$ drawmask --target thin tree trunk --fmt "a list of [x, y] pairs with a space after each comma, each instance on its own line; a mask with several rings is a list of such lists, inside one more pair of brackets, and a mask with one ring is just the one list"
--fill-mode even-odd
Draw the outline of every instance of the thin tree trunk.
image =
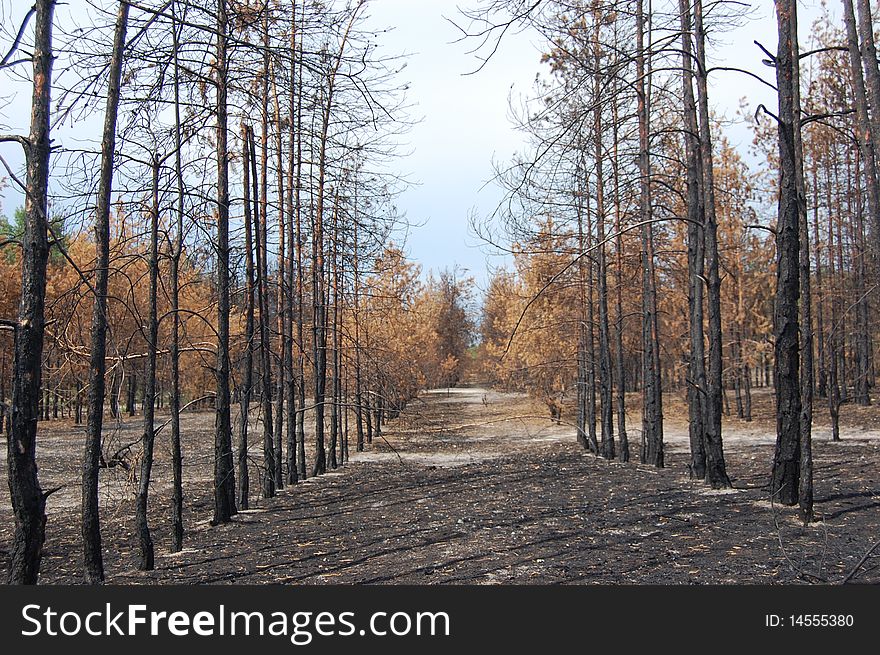
[[816, 300], [817, 318], [816, 327], [818, 343], [818, 369], [817, 392], [820, 397], [827, 398], [827, 353], [825, 336], [824, 295], [821, 241], [819, 225], [819, 192], [818, 163], [814, 158], [812, 174], [813, 208], [813, 215], [814, 255], [816, 263], [815, 279], [816, 285]]
[[338, 466], [337, 457], [337, 450], [339, 439], [339, 428], [338, 424], [339, 412], [339, 378], [340, 372], [339, 345], [339, 270], [338, 251], [339, 229], [338, 221], [339, 207], [339, 193], [337, 189], [334, 205], [332, 227], [331, 287], [330, 291], [333, 308], [332, 333], [331, 349], [332, 349], [333, 374], [331, 400], [331, 430], [329, 448], [329, 467], [335, 470]]
[[131, 417], [135, 416], [136, 412], [137, 375], [136, 371], [131, 371], [129, 378], [127, 391], [126, 408], [127, 413]]
[[[863, 164], [868, 204], [871, 217], [871, 226], [875, 233], [875, 238], [880, 238], [880, 187], [878, 187], [878, 173], [876, 163], [872, 127], [872, 122], [869, 117], [867, 94], [855, 14], [852, 0], [842, 0], [844, 9], [844, 19], [846, 30], [853, 96], [856, 118], [854, 125], [856, 139]], [[864, 71], [869, 75], [873, 74], [872, 66], [865, 62]], [[873, 45], [873, 30], [866, 37]], [[880, 94], [871, 99], [875, 102], [880, 100]], [[877, 68], [876, 60], [873, 65], [873, 70]], [[867, 52], [867, 41], [864, 45]], [[878, 110], [874, 104], [876, 115]], [[865, 8], [870, 13], [870, 7]], [[860, 5], [865, 4], [860, 0]]]
[[742, 359], [742, 344], [739, 326], [736, 326], [736, 332], [735, 341], [733, 345], [733, 356], [735, 369], [733, 378], [735, 399], [737, 418], [744, 419], [743, 386], [743, 375], [744, 369]]
[[110, 407], [111, 418], [118, 419], [119, 415], [119, 396], [121, 392], [121, 381], [117, 370], [113, 375], [111, 382]]
[[602, 145], [603, 137], [602, 106], [600, 100], [601, 84], [600, 18], [597, 14], [594, 18], [594, 72], [593, 87], [594, 99], [593, 124], [594, 152], [596, 171], [596, 236], [598, 249], [597, 254], [599, 341], [599, 375], [600, 397], [601, 453], [605, 459], [614, 459], [616, 455], [614, 436], [614, 410], [612, 398], [613, 387], [608, 304], [608, 277], [607, 256], [605, 240], [605, 223], [606, 217], [604, 175], [603, 165], [604, 155]]
[[327, 317], [325, 279], [323, 214], [324, 210], [326, 170], [326, 156], [329, 126], [332, 109], [334, 85], [332, 74], [328, 79], [328, 85], [322, 113], [322, 121], [319, 145], [317, 195], [315, 211], [313, 216], [312, 253], [313, 264], [312, 279], [313, 323], [313, 347], [314, 397], [316, 432], [315, 439], [316, 449], [313, 470], [313, 475], [325, 474], [327, 465], [324, 430], [326, 375], [327, 369]]
[[286, 283], [287, 237], [286, 227], [288, 220], [286, 213], [283, 168], [283, 145], [280, 106], [275, 79], [273, 74], [273, 86], [276, 132], [276, 147], [279, 249], [278, 254], [276, 297], [277, 327], [281, 350], [277, 368], [278, 372], [276, 386], [277, 392], [275, 410], [275, 425], [274, 430], [276, 461], [276, 488], [282, 489], [285, 483], [284, 468], [284, 411], [286, 396], [286, 382], [288, 375], [288, 357], [290, 342], [287, 338], [288, 314], [289, 304], [287, 300], [289, 293]]
[[148, 353], [143, 408], [143, 427], [141, 469], [136, 504], [136, 529], [139, 544], [138, 565], [139, 570], [152, 570], [154, 566], [154, 548], [148, 524], [148, 507], [149, 487], [151, 476], [155, 435], [154, 422], [156, 386], [156, 371], [158, 328], [157, 308], [158, 272], [159, 174], [160, 164], [158, 158], [155, 154], [152, 164], [152, 204], [150, 220], [150, 253], [149, 264], [150, 276], [148, 332], [147, 339]]
[[252, 396], [253, 380], [253, 367], [255, 294], [253, 244], [253, 223], [251, 201], [250, 169], [252, 156], [248, 129], [242, 125], [243, 156], [242, 161], [243, 177], [246, 277], [246, 298], [244, 370], [240, 391], [240, 430], [238, 448], [238, 496], [239, 510], [249, 510], [249, 478], [248, 459], [249, 441], [248, 437], [249, 425], [249, 410]]
[[612, 108], [613, 152], [611, 162], [614, 188], [615, 226], [615, 284], [616, 288], [615, 297], [615, 375], [617, 382], [617, 411], [618, 433], [620, 444], [620, 460], [627, 463], [630, 458], [628, 435], [626, 428], [626, 381], [623, 344], [624, 321], [623, 304], [623, 247], [619, 160], [619, 118], [617, 81], [615, 77], [611, 100]]
[[723, 388], [723, 368], [720, 267], [717, 232], [717, 220], [715, 208], [714, 173], [710, 118], [708, 106], [708, 72], [705, 50], [705, 32], [703, 26], [703, 9], [702, 0], [694, 0], [694, 19], [697, 65], [697, 80], [700, 130], [699, 138], [702, 164], [702, 189], [704, 204], [705, 247], [707, 271], [707, 300], [709, 331], [709, 361], [706, 391], [706, 422], [704, 428], [706, 467], [706, 480], [713, 489], [728, 488], [732, 485], [727, 474], [723, 450], [722, 435], [721, 399]]
[[[874, 141], [873, 136], [880, 134], [880, 67], [874, 35], [874, 24], [871, 7], [869, 0], [857, 0], [858, 14], [858, 30], [861, 37], [861, 42], [860, 58], [864, 68], [868, 101], [873, 110], [869, 115], [870, 133], [867, 134], [868, 141], [873, 145]], [[873, 246], [872, 251], [876, 259], [880, 258], [880, 189], [875, 185], [875, 193], [878, 199], [877, 206], [871, 208], [871, 228], [873, 232]], [[880, 178], [880, 174], [875, 173], [875, 184]], [[848, 4], [851, 12], [851, 0], [843, 0]]]
[[[849, 359], [847, 355], [847, 337], [849, 333], [848, 312], [839, 307], [838, 315], [840, 319], [839, 328], [838, 355], [839, 359], [838, 372], [840, 402], [845, 403], [849, 401], [848, 385], [849, 381], [848, 370]], [[845, 276], [843, 227], [843, 221], [840, 217], [844, 215], [839, 192], [835, 199], [835, 214], [839, 217], [835, 224], [836, 232], [836, 249], [837, 269], [839, 273], [838, 286], [839, 300], [844, 301], [846, 297], [847, 286]], [[834, 188], [840, 189], [840, 175], [836, 163], [834, 169]]]
[[297, 382], [293, 361], [294, 337], [294, 314], [296, 282], [296, 236], [294, 224], [295, 205], [299, 205], [299, 190], [294, 195], [294, 185], [298, 180], [294, 173], [294, 167], [298, 170], [302, 167], [295, 150], [300, 138], [298, 130], [301, 121], [297, 107], [299, 77], [295, 69], [298, 64], [297, 54], [297, 23], [296, 2], [291, 2], [290, 40], [291, 74], [288, 113], [288, 142], [287, 195], [286, 199], [287, 213], [287, 235], [288, 251], [286, 276], [285, 333], [284, 366], [288, 374], [284, 385], [287, 398], [288, 414], [286, 439], [287, 443], [287, 484], [294, 484], [298, 482], [297, 446], [296, 429], [298, 413], [296, 399]]
[[[297, 446], [298, 479], [305, 480], [307, 475], [305, 448], [305, 344], [304, 317], [305, 308], [304, 295], [304, 270], [302, 216], [302, 200], [301, 196], [303, 159], [302, 154], [302, 131], [303, 67], [303, 39], [301, 35], [298, 44], [298, 64], [297, 87], [299, 91], [297, 95], [297, 165], [295, 194], [296, 214], [297, 302], [297, 345], [298, 349], [297, 368], [298, 409], [296, 418]], [[301, 28], [303, 24], [305, 11], [301, 11]]]
[[[384, 419], [385, 395], [386, 392], [384, 384], [377, 387], [376, 399], [374, 406], [374, 426], [375, 434], [377, 438], [381, 436]], [[380, 374], [377, 370], [377, 376]]]
[[[0, 435], [6, 436], [7, 401], [6, 392], [6, 385], [7, 373], [5, 343], [4, 350], [0, 356]], [[77, 399], [80, 397], [77, 394]]]
[[636, 82], [639, 145], [639, 197], [641, 230], [642, 294], [643, 330], [642, 335], [643, 357], [643, 443], [641, 461], [659, 468], [664, 466], [663, 422], [662, 405], [662, 380], [659, 357], [659, 335], [657, 311], [656, 281], [650, 183], [651, 171], [649, 142], [650, 112], [651, 61], [645, 46], [645, 19], [643, 0], [636, 0], [636, 36], [637, 40], [636, 61]]
[[272, 360], [269, 300], [268, 225], [269, 221], [268, 210], [269, 118], [270, 82], [270, 60], [269, 5], [267, 1], [263, 6], [262, 15], [262, 31], [263, 37], [262, 50], [263, 66], [260, 77], [261, 83], [260, 105], [261, 129], [260, 174], [258, 179], [255, 175], [254, 185], [259, 178], [260, 228], [259, 243], [262, 250], [258, 255], [259, 270], [258, 275], [260, 300], [261, 360], [263, 364], [262, 385], [264, 438], [268, 438], [272, 442], [271, 453], [271, 468], [266, 470], [266, 475], [273, 477], [271, 496], [266, 496], [267, 489], [264, 485], [264, 497], [274, 496], [275, 491], [283, 485], [281, 437], [273, 420], [273, 394], [275, 390], [272, 379]]
[[[586, 378], [587, 384], [586, 391], [586, 411], [587, 433], [591, 451], [597, 455], [601, 452], [596, 429], [596, 365], [595, 342], [594, 279], [594, 269], [592, 256], [587, 258], [586, 338], [586, 349], [585, 353], [587, 363]], [[587, 225], [585, 235], [585, 248], [593, 246], [592, 227], [592, 219], [590, 211], [589, 201], [587, 201], [586, 211], [587, 219]], [[586, 195], [589, 183], [585, 178], [584, 185], [584, 194]]]
[[340, 463], [344, 465], [350, 460], [349, 448], [350, 426], [350, 377], [347, 373], [343, 379], [343, 387], [341, 392], [344, 399], [342, 425], [343, 423], [342, 432], [343, 437], [342, 448], [342, 455]]
[[175, 145], [175, 173], [177, 188], [177, 201], [175, 242], [170, 263], [172, 328], [170, 352], [171, 382], [170, 410], [171, 418], [171, 447], [173, 488], [172, 495], [172, 537], [171, 552], [178, 552], [182, 550], [184, 541], [183, 518], [182, 458], [181, 446], [180, 423], [181, 393], [180, 388], [180, 304], [179, 300], [180, 284], [180, 264], [183, 247], [183, 223], [185, 204], [182, 153], [182, 130], [180, 90], [179, 40], [177, 20], [177, 1], [172, 3], [173, 26], [174, 71]]
[[123, 1], [119, 4], [114, 36], [113, 53], [111, 57], [108, 90], [101, 150], [101, 168], [95, 215], [95, 238], [96, 256], [94, 289], [95, 293], [92, 315], [88, 415], [83, 465], [82, 492], [82, 524], [84, 579], [87, 584], [102, 584], [104, 575], [99, 507], [99, 472], [102, 444], [103, 411], [105, 396], [107, 313], [107, 294], [109, 275], [110, 209], [113, 177], [117, 119], [129, 6], [127, 2]]
[[360, 275], [359, 271], [360, 253], [357, 195], [354, 199], [353, 241], [352, 267], [353, 271], [353, 302], [354, 344], [354, 355], [355, 359], [354, 366], [355, 401], [356, 445], [356, 452], [364, 452], [365, 444], [365, 438], [363, 412], [363, 405], [364, 401], [362, 385], [361, 343], [360, 290]]
[[828, 285], [830, 297], [829, 308], [829, 323], [831, 327], [828, 337], [828, 402], [832, 433], [832, 441], [839, 441], [839, 421], [840, 389], [838, 377], [838, 351], [842, 349], [842, 340], [839, 336], [840, 328], [837, 321], [840, 314], [840, 303], [842, 291], [841, 283], [836, 273], [837, 269], [835, 258], [835, 240], [834, 219], [835, 213], [832, 209], [832, 172], [826, 168], [825, 194], [828, 211], [828, 262], [829, 280]]
[[216, 425], [214, 451], [215, 467], [214, 474], [214, 509], [213, 524], [227, 523], [235, 513], [235, 487], [231, 432], [230, 383], [229, 318], [231, 312], [229, 262], [229, 189], [227, 79], [228, 73], [227, 44], [229, 31], [227, 0], [217, 0], [216, 90], [217, 148], [217, 286], [218, 290], [216, 392], [215, 406], [216, 416]]
[[854, 217], [853, 244], [853, 251], [855, 262], [855, 289], [857, 301], [855, 305], [855, 314], [856, 330], [854, 336], [856, 360], [855, 364], [856, 372], [854, 383], [854, 400], [858, 405], [867, 406], [871, 404], [869, 388], [870, 368], [870, 351], [869, 318], [870, 314], [867, 285], [870, 252], [865, 239], [865, 228], [860, 186], [858, 182], [861, 178], [857, 159], [856, 166], [857, 187], [851, 197], [855, 200], [856, 208], [850, 215]]
[[364, 411], [366, 423], [366, 441], [368, 445], [373, 443], [373, 437], [372, 411], [369, 399], [371, 393], [368, 388], [364, 395]]
[[256, 255], [256, 289], [259, 312], [260, 353], [262, 421], [263, 431], [263, 462], [262, 491], [263, 498], [271, 498], [275, 496], [275, 459], [271, 394], [272, 387], [269, 330], [267, 276], [268, 278], [266, 240], [266, 218], [260, 215], [264, 207], [257, 186], [259, 180], [256, 165], [255, 147], [253, 130], [248, 129], [248, 136], [250, 143], [253, 192], [253, 225], [254, 247]]
[[[597, 454], [598, 450], [595, 440], [595, 428], [591, 434], [587, 428], [589, 421], [589, 411], [587, 407], [589, 396], [588, 390], [589, 382], [588, 374], [587, 327], [589, 318], [587, 312], [587, 265], [590, 260], [586, 252], [587, 247], [583, 216], [584, 212], [584, 199], [587, 180], [583, 178], [582, 187], [576, 190], [577, 231], [579, 256], [578, 270], [579, 318], [578, 324], [577, 377], [577, 439], [583, 448]], [[584, 176], [584, 172], [580, 164], [576, 177], [579, 183]]]

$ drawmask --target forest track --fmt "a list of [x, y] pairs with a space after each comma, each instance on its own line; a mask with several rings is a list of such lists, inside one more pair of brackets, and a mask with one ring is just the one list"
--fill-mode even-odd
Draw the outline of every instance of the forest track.
[[[129, 499], [104, 504], [105, 556], [109, 584], [269, 583], [300, 584], [346, 583], [469, 584], [515, 583], [702, 584], [832, 582], [843, 578], [880, 533], [880, 448], [874, 438], [837, 444], [816, 439], [817, 511], [825, 520], [807, 529], [800, 526], [792, 509], [770, 505], [765, 488], [773, 444], [766, 433], [751, 441], [744, 434], [732, 439], [726, 454], [735, 489], [716, 492], [686, 477], [687, 451], [678, 444], [687, 436], [670, 420], [667, 469], [602, 460], [580, 450], [570, 426], [551, 423], [542, 407], [523, 395], [470, 388], [427, 392], [384, 428], [383, 436], [341, 469], [281, 491], [275, 499], [253, 501], [252, 511], [240, 513], [230, 525], [210, 527], [210, 478], [187, 467], [186, 550], [173, 556], [168, 549], [168, 498], [164, 461], [157, 462], [157, 485], [150, 510], [158, 558], [155, 572], [134, 570], [134, 538]], [[62, 521], [51, 506], [42, 582], [74, 583], [80, 580], [78, 520]], [[201, 415], [202, 429], [192, 415], [185, 436], [191, 463], [210, 442], [209, 415]], [[11, 518], [4, 499], [1, 562], [6, 566]], [[78, 456], [69, 463], [75, 475]], [[856, 580], [877, 579], [876, 572]]]

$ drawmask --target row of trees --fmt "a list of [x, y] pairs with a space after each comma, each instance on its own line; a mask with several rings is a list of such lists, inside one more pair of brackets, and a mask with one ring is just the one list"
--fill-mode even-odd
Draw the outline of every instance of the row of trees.
[[[152, 569], [155, 554], [149, 518], [150, 485], [157, 434], [167, 424], [173, 476], [172, 550], [181, 550], [184, 542], [181, 413], [192, 406], [211, 406], [215, 414], [213, 523], [223, 523], [249, 504], [253, 486], [267, 499], [280, 488], [344, 464], [351, 448], [362, 450], [392, 417], [425, 386], [455, 382], [465, 358], [467, 322], [460, 320], [466, 284], [447, 274], [421, 282], [421, 273], [391, 241], [406, 220], [394, 210], [394, 197], [405, 184], [388, 167], [408, 123], [400, 60], [379, 54], [377, 32], [367, 27], [367, 2], [287, 2], [243, 0], [84, 3], [87, 25], [67, 25], [53, 38], [54, 0], [39, 0], [9, 32], [17, 35], [3, 66], [32, 63], [33, 112], [30, 136], [2, 136], [23, 145], [28, 177], [12, 179], [26, 195], [24, 211], [3, 234], [3, 285], [2, 380], [11, 380], [8, 426], [9, 482], [16, 523], [9, 582], [36, 583], [45, 531], [46, 495], [38, 482], [35, 444], [39, 418], [48, 418], [48, 405], [72, 406], [77, 423], [85, 404], [85, 443], [82, 476], [82, 527], [85, 581], [99, 584], [104, 578], [98, 475], [121, 455], [108, 437], [105, 409], [113, 416], [141, 407], [142, 423], [135, 520], [138, 567]], [[96, 148], [55, 147], [49, 166], [51, 129], [63, 136], [65, 124], [96, 125], [103, 124]], [[256, 485], [249, 480], [249, 454], [258, 442], [262, 452]], [[256, 411], [261, 434], [248, 434]], [[155, 419], [159, 408], [168, 408], [168, 422]], [[306, 422], [311, 421], [313, 440], [307, 445]]]
[[527, 25], [545, 38], [548, 71], [519, 112], [519, 124], [534, 145], [497, 172], [508, 198], [488, 223], [474, 226], [493, 244], [513, 254], [513, 269], [499, 271], [490, 283], [481, 326], [485, 367], [494, 381], [528, 390], [543, 398], [557, 416], [563, 403], [574, 405], [578, 438], [584, 447], [604, 457], [630, 459], [633, 427], [627, 425], [627, 391], [641, 393], [640, 462], [663, 466], [663, 390], [678, 389], [687, 396], [692, 476], [717, 488], [730, 486], [723, 452], [721, 422], [729, 390], [735, 394], [735, 413], [750, 421], [752, 387], [774, 385], [778, 439], [770, 489], [776, 502], [800, 505], [804, 521], [812, 520], [811, 430], [814, 394], [827, 399], [835, 440], [841, 402], [870, 403], [876, 323], [870, 279], [877, 253], [872, 124], [880, 99], [865, 93], [877, 70], [871, 8], [867, 0], [843, 0], [844, 25], [825, 12], [813, 28], [815, 42], [806, 53], [799, 48], [796, 3], [776, 1], [779, 41], [776, 54], [757, 44], [777, 78], [761, 80], [778, 92], [779, 108], [758, 107], [753, 119], [756, 150], [768, 163], [756, 176], [723, 135], [711, 108], [709, 77], [756, 74], [711, 62], [707, 33], [724, 31], [742, 19], [739, 3], [669, 2], [510, 2], [485, 2], [462, 30], [491, 46], [511, 25]]

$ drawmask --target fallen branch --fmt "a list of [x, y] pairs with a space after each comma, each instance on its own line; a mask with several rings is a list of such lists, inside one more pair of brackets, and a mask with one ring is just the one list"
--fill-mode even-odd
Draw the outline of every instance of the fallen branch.
[[841, 580], [840, 585], [845, 584], [852, 580], [865, 563], [880, 546], [880, 541], [877, 541], [862, 557], [854, 568]]

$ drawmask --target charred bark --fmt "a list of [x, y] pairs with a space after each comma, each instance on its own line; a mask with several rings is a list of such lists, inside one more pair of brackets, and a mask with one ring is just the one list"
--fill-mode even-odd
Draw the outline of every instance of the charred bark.
[[779, 41], [776, 64], [779, 105], [778, 121], [780, 168], [780, 187], [776, 233], [777, 253], [777, 281], [775, 311], [774, 377], [777, 418], [777, 438], [771, 480], [771, 495], [775, 501], [788, 505], [797, 504], [799, 495], [801, 450], [800, 425], [802, 408], [800, 382], [799, 302], [800, 294], [800, 217], [798, 191], [798, 162], [795, 143], [795, 121], [799, 120], [799, 110], [795, 103], [795, 81], [794, 68], [797, 64], [797, 49], [794, 31], [796, 6], [794, 0], [776, 0]]
[[104, 580], [98, 489], [101, 452], [106, 370], [107, 296], [109, 275], [110, 217], [117, 121], [129, 5], [124, 1], [119, 3], [109, 74], [109, 80], [101, 150], [101, 167], [94, 226], [96, 254], [93, 310], [91, 328], [90, 376], [87, 425], [83, 465], [82, 492], [82, 524], [84, 579], [87, 584], [101, 584]]
[[148, 523], [148, 503], [155, 436], [154, 422], [156, 386], [156, 370], [158, 331], [157, 303], [158, 281], [159, 172], [160, 162], [155, 155], [152, 164], [152, 205], [150, 217], [149, 294], [149, 308], [147, 342], [148, 350], [143, 409], [143, 426], [141, 467], [137, 497], [135, 522], [139, 545], [138, 566], [139, 570], [152, 570], [154, 566], [154, 547]]
[[45, 310], [46, 272], [49, 251], [48, 238], [48, 185], [51, 144], [50, 137], [50, 100], [53, 56], [52, 51], [52, 20], [55, 4], [54, 0], [36, 0], [35, 5], [35, 26], [33, 55], [33, 89], [29, 138], [26, 142], [26, 189], [24, 213], [24, 229], [21, 241], [21, 294], [15, 335], [11, 416], [7, 445], [8, 484], [15, 522], [8, 579], [10, 584], [35, 584], [38, 578], [44, 540], [46, 520], [45, 510], [46, 498], [39, 484], [36, 460], [36, 436], [40, 396]]
[[214, 509], [213, 524], [227, 523], [235, 513], [235, 487], [231, 431], [229, 320], [231, 309], [230, 299], [229, 244], [229, 189], [227, 80], [228, 72], [228, 55], [227, 48], [229, 26], [227, 0], [217, 0], [216, 90], [217, 190], [217, 285], [218, 293], [217, 326], [218, 341], [217, 350], [215, 412], [216, 416], [214, 452]]

